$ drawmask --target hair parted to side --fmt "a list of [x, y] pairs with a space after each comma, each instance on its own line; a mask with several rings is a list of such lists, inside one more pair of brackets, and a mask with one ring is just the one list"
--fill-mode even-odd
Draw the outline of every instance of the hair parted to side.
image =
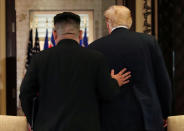
[[65, 12], [58, 14], [54, 17], [54, 21], [55, 31], [60, 35], [62, 35], [66, 33], [72, 33], [77, 35], [79, 33], [80, 27], [80, 16], [71, 12]]
[[110, 7], [105, 11], [104, 16], [106, 17], [107, 21], [110, 21], [112, 26], [112, 27], [121, 26], [128, 26], [126, 27], [131, 28], [132, 22], [131, 12], [127, 7], [119, 5], [115, 5]]

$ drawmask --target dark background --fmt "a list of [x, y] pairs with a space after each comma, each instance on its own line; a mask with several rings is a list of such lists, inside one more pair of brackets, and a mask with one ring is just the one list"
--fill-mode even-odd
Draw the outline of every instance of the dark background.
[[173, 103], [173, 115], [184, 114], [184, 64], [184, 60], [183, 62], [184, 56], [184, 27], [184, 18], [182, 12], [184, 12], [184, 1], [180, 0], [159, 0], [158, 3], [158, 37], [159, 43], [163, 52], [163, 53], [168, 70], [169, 73], [172, 81], [173, 89], [174, 100]]
[[16, 101], [17, 93], [16, 94], [17, 86], [16, 88], [17, 82], [16, 84], [17, 79], [16, 74], [16, 55], [17, 57], [16, 50], [16, 17], [15, 4], [15, 0], [6, 0], [6, 103], [7, 115], [16, 115], [17, 113], [17, 105]]

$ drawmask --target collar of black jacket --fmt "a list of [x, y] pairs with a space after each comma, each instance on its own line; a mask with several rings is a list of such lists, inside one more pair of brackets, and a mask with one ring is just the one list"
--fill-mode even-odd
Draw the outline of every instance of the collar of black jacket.
[[60, 41], [59, 40], [58, 46], [62, 46], [71, 47], [80, 47], [79, 43], [76, 41], [72, 39], [64, 39]]
[[115, 29], [110, 33], [112, 34], [120, 32], [125, 32], [129, 31], [129, 29], [122, 27], [120, 27]]

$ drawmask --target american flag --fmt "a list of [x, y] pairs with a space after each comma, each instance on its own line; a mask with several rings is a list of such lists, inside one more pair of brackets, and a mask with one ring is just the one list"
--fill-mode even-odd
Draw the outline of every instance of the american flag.
[[44, 45], [44, 50], [49, 48], [48, 37], [48, 29], [46, 29], [46, 33]]
[[38, 31], [36, 27], [36, 31], [35, 42], [34, 47], [32, 51], [33, 53], [33, 55], [40, 52], [40, 47], [39, 42]]
[[30, 29], [29, 34], [29, 40], [27, 48], [27, 58], [25, 66], [27, 70], [29, 66], [29, 65], [31, 61], [32, 53], [33, 55], [32, 50], [33, 46], [32, 43], [33, 45], [32, 34], [32, 29]]

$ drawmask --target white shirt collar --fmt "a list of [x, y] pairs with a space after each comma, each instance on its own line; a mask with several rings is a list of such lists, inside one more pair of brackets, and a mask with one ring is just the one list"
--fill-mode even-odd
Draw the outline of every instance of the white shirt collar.
[[123, 28], [121, 27], [128, 29], [128, 27], [126, 26], [117, 26], [113, 28], [112, 27], [112, 31], [118, 28]]

